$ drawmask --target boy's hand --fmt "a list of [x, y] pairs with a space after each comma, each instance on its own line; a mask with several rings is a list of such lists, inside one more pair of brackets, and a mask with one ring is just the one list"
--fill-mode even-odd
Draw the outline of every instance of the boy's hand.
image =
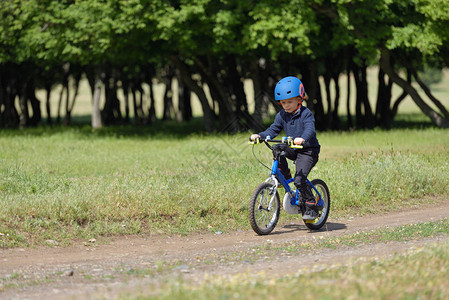
[[256, 140], [256, 139], [261, 137], [260, 136], [259, 134], [252, 134], [250, 138], [252, 142], [253, 141]]
[[295, 145], [300, 145], [304, 143], [306, 141], [302, 138], [298, 137], [296, 138], [295, 138], [293, 142], [294, 142]]

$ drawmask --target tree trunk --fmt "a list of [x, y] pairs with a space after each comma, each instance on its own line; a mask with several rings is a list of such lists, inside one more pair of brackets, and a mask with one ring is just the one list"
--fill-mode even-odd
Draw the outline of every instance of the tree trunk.
[[174, 111], [173, 100], [173, 96], [172, 85], [173, 73], [171, 69], [170, 71], [170, 67], [166, 67], [166, 75], [164, 79], [165, 90], [163, 98], [163, 120], [168, 121], [173, 119]]
[[327, 71], [323, 77], [324, 77], [325, 88], [326, 94], [327, 110], [326, 117], [325, 128], [330, 128], [332, 123], [333, 123], [332, 118], [333, 117], [332, 110], [333, 110], [332, 105], [332, 101], [330, 91], [330, 84], [331, 80], [330, 71], [327, 70]]
[[202, 106], [205, 128], [208, 131], [212, 131], [215, 129], [214, 122], [215, 117], [213, 112], [210, 107], [208, 100], [201, 86], [200, 86], [191, 78], [190, 73], [187, 66], [177, 57], [173, 55], [172, 60], [173, 62], [180, 72], [181, 78], [184, 83], [190, 90], [196, 94]]
[[2, 100], [0, 100], [0, 128], [3, 128], [4, 126], [4, 108]]
[[70, 118], [71, 118], [69, 110], [70, 102], [70, 93], [69, 82], [69, 78], [67, 81], [66, 91], [66, 95], [65, 112], [66, 112], [64, 122], [63, 120], [63, 125], [68, 125], [70, 122]]
[[307, 107], [314, 111], [315, 118], [316, 122], [316, 127], [321, 130], [326, 128], [326, 120], [324, 112], [324, 108], [322, 102], [322, 98], [319, 80], [317, 64], [315, 60], [308, 66], [309, 72], [308, 80], [309, 84], [308, 93], [309, 98], [307, 102]]
[[59, 97], [57, 110], [57, 114], [56, 123], [59, 124], [60, 124], [61, 118], [61, 109], [63, 98], [64, 91], [66, 87], [65, 80], [63, 80]]
[[106, 126], [109, 125], [113, 124], [114, 122], [113, 110], [110, 84], [111, 80], [110, 72], [109, 70], [105, 72], [105, 76], [103, 81], [104, 87], [104, 92], [105, 98], [103, 108], [101, 112], [102, 118], [103, 121]]
[[114, 117], [115, 124], [121, 124], [122, 122], [122, 116], [120, 104], [120, 101], [118, 97], [118, 85], [117, 83], [118, 81], [115, 77], [113, 82], [114, 84], [112, 90], [112, 97], [113, 95], [112, 101], [114, 102], [112, 102]]
[[27, 87], [27, 82], [23, 82], [20, 89], [20, 93], [18, 94], [19, 98], [19, 102], [21, 113], [20, 112], [19, 123], [19, 127], [21, 128], [25, 128], [29, 123], [29, 113], [28, 106]]
[[362, 107], [362, 92], [360, 75], [360, 71], [358, 67], [354, 64], [354, 67], [353, 72], [355, 81], [356, 89], [356, 104], [355, 108], [356, 120], [356, 126], [359, 128], [365, 128], [366, 126], [366, 121], [364, 117], [363, 118]]
[[421, 80], [416, 71], [416, 69], [411, 67], [410, 69], [412, 74], [416, 81], [418, 83], [425, 93], [440, 111], [443, 115], [445, 119], [449, 119], [449, 113], [439, 100], [434, 97], [429, 88], [425, 83]]
[[51, 83], [47, 83], [45, 86], [46, 94], [46, 106], [47, 120], [47, 124], [50, 125], [52, 124], [51, 113], [51, 105], [50, 101], [51, 97], [52, 85]]
[[390, 128], [391, 124], [391, 112], [390, 108], [391, 104], [392, 88], [391, 80], [388, 81], [388, 85], [385, 81], [385, 74], [383, 70], [379, 67], [378, 78], [378, 92], [376, 106], [376, 115], [377, 123], [381, 126], [385, 128]]
[[126, 79], [122, 79], [122, 87], [124, 96], [125, 106], [125, 123], [128, 124], [130, 123], [130, 117], [129, 98], [129, 81]]
[[339, 110], [340, 98], [339, 76], [339, 75], [340, 74], [336, 73], [335, 73], [333, 77], [333, 78], [335, 85], [335, 93], [334, 106], [332, 119], [331, 128], [335, 130], [336, 129], [340, 129], [340, 119], [338, 111]]
[[[397, 114], [399, 105], [405, 98], [408, 95], [406, 91], [404, 89], [402, 93], [396, 100], [395, 100], [391, 111], [390, 118], [390, 123], [392, 124], [394, 119]], [[407, 81], [410, 85], [411, 83], [411, 72], [407, 70]]]
[[139, 114], [137, 108], [136, 95], [136, 91], [132, 83], [131, 87], [132, 101], [133, 107], [133, 111], [135, 123], [140, 123], [140, 119]]
[[262, 125], [262, 107], [265, 100], [261, 77], [260, 75], [259, 64], [257, 59], [252, 59], [249, 66], [250, 70], [250, 76], [252, 80], [253, 84], [254, 96], [254, 109], [253, 118], [255, 123]]
[[356, 102], [356, 123], [357, 127], [362, 128], [373, 128], [375, 124], [373, 115], [369, 101], [368, 95], [368, 91], [366, 75], [366, 64], [360, 67], [354, 64], [354, 71], [353, 71], [356, 84], [356, 93], [357, 97]]
[[133, 108], [134, 120], [135, 124], [139, 125], [143, 123], [142, 120], [139, 109], [138, 110], [137, 98], [136, 94], [137, 90], [134, 85], [133, 83], [131, 86], [132, 99], [133, 103]]
[[32, 117], [30, 119], [30, 123], [29, 125], [33, 126], [37, 126], [41, 120], [42, 118], [41, 110], [40, 106], [40, 102], [37, 98], [35, 94], [35, 86], [32, 80], [34, 79], [31, 79], [31, 80], [27, 86], [27, 98], [29, 99], [33, 113]]
[[179, 122], [186, 121], [190, 121], [192, 117], [192, 113], [191, 100], [190, 90], [183, 83], [181, 77], [178, 70], [176, 73], [177, 82], [178, 86], [178, 106], [177, 121]]
[[122, 119], [120, 105], [117, 94], [117, 81], [111, 74], [107, 73], [106, 74], [104, 82], [105, 92], [105, 101], [104, 106], [102, 111], [102, 115], [105, 125], [114, 124], [120, 124]]
[[[93, 69], [94, 68], [86, 67], [84, 71], [85, 71], [85, 74], [88, 81], [91, 92], [91, 95], [94, 95], [96, 82], [97, 82], [96, 73]], [[93, 101], [93, 98], [92, 96], [92, 100]], [[92, 104], [94, 103], [92, 102]]]
[[0, 74], [0, 128], [2, 128], [5, 126], [6, 108], [6, 92], [4, 87], [1, 73]]
[[208, 67], [204, 64], [202, 60], [196, 57], [195, 56], [194, 61], [197, 67], [198, 66], [202, 76], [203, 82], [207, 82], [211, 94], [214, 100], [218, 101], [219, 109], [219, 118], [221, 130], [228, 131], [234, 131], [238, 128], [232, 102], [230, 98], [226, 93], [223, 87], [223, 84], [220, 83], [216, 74], [218, 74], [212, 62], [210, 62]]
[[92, 104], [93, 102], [92, 113], [92, 117], [91, 122], [93, 130], [94, 129], [98, 129], [102, 127], [101, 113], [100, 108], [100, 101], [102, 89], [102, 81], [100, 75], [97, 75], [97, 77], [95, 83], [93, 97]]
[[7, 108], [6, 102], [8, 101], [7, 97], [6, 88], [3, 83], [3, 75], [4, 74], [0, 73], [0, 128], [4, 128], [2, 127], [6, 126], [6, 113], [7, 115], [6, 106]]
[[60, 124], [61, 120], [61, 110], [64, 90], [66, 90], [66, 111], [69, 104], [69, 83], [70, 67], [70, 63], [65, 63], [62, 67], [63, 72], [62, 83], [62, 88], [60, 94], [58, 103], [57, 118], [57, 124]]
[[226, 57], [225, 63], [227, 68], [227, 77], [231, 86], [232, 90], [232, 94], [231, 98], [234, 99], [235, 97], [236, 107], [236, 111], [248, 113], [248, 102], [246, 98], [245, 89], [243, 85], [242, 77], [239, 72], [237, 63], [235, 55], [230, 55]]
[[[4, 121], [5, 127], [14, 128], [18, 126], [20, 121], [20, 117], [15, 105], [15, 103], [17, 92], [17, 83], [16, 85], [15, 80], [12, 75], [4, 84], [4, 102], [5, 107], [4, 112]], [[6, 72], [9, 73], [10, 76], [10, 72]]]
[[155, 100], [153, 86], [151, 78], [150, 79], [148, 83], [149, 85], [150, 96], [150, 100], [149, 117], [148, 115], [149, 121], [150, 123], [154, 122], [158, 119], [156, 117], [155, 104]]
[[392, 67], [390, 62], [391, 56], [390, 51], [384, 49], [381, 53], [380, 64], [385, 73], [390, 77], [392, 81], [398, 85], [407, 92], [422, 111], [426, 115], [427, 115], [436, 126], [444, 128], [449, 128], [449, 118], [445, 118], [439, 114], [428, 105], [427, 105], [413, 86], [405, 80], [399, 76]]
[[235, 114], [239, 121], [238, 124], [240, 130], [246, 130], [251, 129], [257, 131], [263, 130], [263, 125], [261, 121], [256, 120], [253, 116], [249, 114], [247, 97], [244, 88], [244, 79], [241, 73], [242, 66], [238, 66], [235, 55], [231, 55], [227, 57], [226, 62], [228, 72], [227, 73], [227, 77], [231, 86], [230, 90], [232, 91], [231, 99], [235, 99], [236, 105], [236, 109]]
[[149, 97], [150, 102], [148, 110], [148, 123], [152, 123], [156, 121], [155, 100], [153, 88], [152, 77], [152, 72], [153, 68], [152, 65], [147, 65], [144, 69], [144, 80], [149, 86]]
[[351, 86], [351, 70], [349, 66], [347, 69], [347, 101], [346, 105], [347, 115], [347, 124], [349, 129], [353, 128], [352, 113], [351, 115], [350, 104]]
[[71, 123], [71, 118], [73, 109], [77, 98], [79, 93], [79, 84], [81, 80], [82, 74], [80, 70], [79, 72], [75, 73], [74, 78], [73, 76], [74, 82], [74, 93], [72, 99], [72, 101], [69, 101], [70, 97], [69, 99], [68, 93], [67, 96], [66, 115], [64, 122], [64, 125], [70, 125]]
[[139, 93], [139, 95], [137, 107], [138, 112], [141, 119], [142, 124], [146, 124], [147, 122], [145, 113], [143, 109], [144, 101], [144, 94], [145, 94], [141, 84], [141, 82], [139, 82], [136, 87], [136, 89]]

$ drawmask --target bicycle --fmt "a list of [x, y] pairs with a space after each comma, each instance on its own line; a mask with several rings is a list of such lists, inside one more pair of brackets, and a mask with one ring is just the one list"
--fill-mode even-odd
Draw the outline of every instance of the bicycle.
[[[294, 190], [288, 185], [295, 180], [293, 178], [286, 180], [282, 173], [278, 168], [279, 159], [281, 155], [285, 155], [284, 151], [278, 150], [268, 143], [285, 143], [291, 148], [302, 149], [301, 145], [294, 145], [292, 138], [282, 137], [282, 140], [273, 140], [268, 137], [263, 141], [273, 154], [273, 163], [271, 169], [260, 161], [256, 156], [254, 152], [254, 146], [262, 142], [258, 139], [249, 143], [253, 145], [252, 152], [257, 161], [267, 168], [271, 170], [269, 177], [255, 189], [251, 197], [248, 210], [249, 214], [249, 219], [252, 229], [259, 235], [266, 235], [272, 232], [279, 220], [280, 208], [280, 201], [278, 188], [281, 184], [285, 190], [283, 205], [284, 210], [289, 214], [304, 214], [305, 210], [305, 205], [301, 200], [301, 195], [298, 189]], [[312, 230], [318, 230], [325, 224], [328, 218], [330, 210], [330, 197], [329, 190], [325, 182], [320, 179], [314, 179], [310, 182], [307, 178], [307, 182], [310, 186], [313, 194], [317, 203], [318, 213], [318, 217], [313, 220], [305, 220], [304, 222], [307, 227]]]

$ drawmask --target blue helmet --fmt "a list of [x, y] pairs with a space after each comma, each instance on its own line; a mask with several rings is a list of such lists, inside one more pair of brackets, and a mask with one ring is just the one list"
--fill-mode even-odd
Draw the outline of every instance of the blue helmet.
[[305, 93], [303, 83], [296, 77], [293, 76], [289, 76], [282, 79], [276, 84], [275, 89], [275, 101], [279, 101], [299, 96], [302, 100], [305, 98]]

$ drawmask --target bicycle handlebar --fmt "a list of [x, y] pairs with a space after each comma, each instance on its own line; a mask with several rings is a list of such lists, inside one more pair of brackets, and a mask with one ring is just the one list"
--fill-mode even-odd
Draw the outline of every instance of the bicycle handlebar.
[[275, 140], [268, 137], [269, 138], [267, 138], [263, 140], [257, 138], [253, 141], [249, 141], [249, 144], [254, 145], [261, 144], [259, 143], [264, 142], [269, 147], [268, 142], [278, 143], [282, 143], [287, 144], [290, 148], [295, 149], [302, 149], [303, 147], [302, 145], [298, 145], [294, 144], [294, 142], [293, 138], [289, 137], [282, 137], [282, 139], [280, 140]]

